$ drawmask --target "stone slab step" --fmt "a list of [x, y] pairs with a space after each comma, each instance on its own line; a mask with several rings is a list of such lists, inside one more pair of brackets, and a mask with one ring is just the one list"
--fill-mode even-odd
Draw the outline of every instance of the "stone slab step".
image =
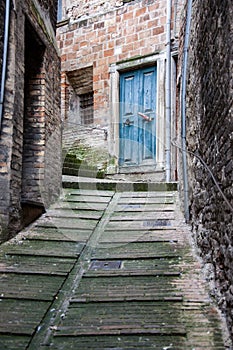
[[104, 190], [111, 191], [122, 192], [129, 191], [127, 192], [149, 191], [176, 191], [178, 187], [178, 183], [176, 182], [144, 182], [128, 182], [118, 181], [103, 179], [104, 180], [93, 178], [83, 178], [72, 176], [63, 176], [62, 184], [64, 188], [68, 188], [88, 190], [92, 189], [95, 190]]

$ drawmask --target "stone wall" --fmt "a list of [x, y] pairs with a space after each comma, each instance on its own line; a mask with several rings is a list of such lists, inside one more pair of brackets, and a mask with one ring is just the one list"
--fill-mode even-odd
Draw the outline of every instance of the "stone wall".
[[91, 1], [87, 0], [76, 2], [75, 5], [73, 0], [65, 0], [65, 4], [66, 12], [67, 16], [73, 21], [77, 20], [81, 18], [86, 18], [96, 16], [97, 12], [99, 15], [109, 11], [120, 7], [126, 3], [132, 2], [134, 0], [128, 0], [124, 1], [118, 0], [112, 0], [108, 1], [104, 0], [93, 0]]
[[39, 211], [34, 209], [39, 207], [41, 212], [59, 193], [61, 178], [61, 154], [60, 150], [61, 140], [60, 97], [60, 60], [57, 52], [52, 13], [56, 12], [56, 1], [47, 9], [42, 8], [36, 0], [17, 2], [17, 14], [12, 8], [10, 19], [10, 32], [3, 119], [0, 134], [0, 180], [1, 188], [0, 205], [1, 231], [0, 240], [5, 240], [11, 237], [22, 228], [24, 223], [34, 219], [33, 214], [31, 218], [25, 217], [24, 207], [28, 216], [32, 205], [32, 213]]
[[0, 73], [2, 70], [2, 64], [3, 50], [4, 34], [4, 22], [5, 6], [5, 2], [1, 2], [0, 5]]
[[[233, 242], [232, 238], [233, 226], [233, 121], [232, 105], [233, 99], [233, 79], [232, 75], [233, 61], [232, 43], [233, 35], [232, 19], [233, 13], [233, 3], [229, 0], [195, 0], [193, 4], [192, 23], [189, 54], [189, 67], [187, 80], [188, 84], [187, 95], [187, 142], [188, 150], [194, 153], [199, 157], [189, 156], [189, 170], [191, 221], [195, 238], [207, 268], [209, 278], [214, 280], [213, 294], [217, 299], [219, 305], [226, 315], [230, 331], [233, 336]], [[213, 176], [218, 185], [214, 183]]]
[[43, 11], [43, 14], [50, 19], [50, 22], [53, 28], [53, 29], [55, 33], [56, 28], [57, 18], [57, 5], [58, 1], [50, 0], [38, 0], [41, 7]]

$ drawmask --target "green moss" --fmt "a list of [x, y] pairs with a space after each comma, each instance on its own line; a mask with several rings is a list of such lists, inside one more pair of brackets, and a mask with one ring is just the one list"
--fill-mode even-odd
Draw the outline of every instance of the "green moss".
[[31, 6], [30, 8], [32, 13], [36, 19], [37, 22], [40, 26], [50, 42], [53, 43], [53, 39], [49, 32], [48, 31], [45, 24], [43, 19], [41, 15], [33, 2], [30, 2]]
[[83, 144], [79, 142], [77, 142], [69, 149], [64, 158], [63, 169], [63, 174], [72, 175], [101, 178], [105, 177], [107, 165], [107, 154], [100, 149], [95, 149]]
[[145, 55], [141, 55], [143, 56], [138, 55], [128, 58], [124, 60], [119, 61], [115, 64], [130, 63], [138, 59], [144, 59], [148, 57], [153, 56], [156, 54], [159, 54], [159, 51], [155, 51], [151, 54], [152, 53]]
[[10, 236], [9, 231], [7, 227], [3, 225], [1, 225], [0, 228], [0, 244], [8, 240]]

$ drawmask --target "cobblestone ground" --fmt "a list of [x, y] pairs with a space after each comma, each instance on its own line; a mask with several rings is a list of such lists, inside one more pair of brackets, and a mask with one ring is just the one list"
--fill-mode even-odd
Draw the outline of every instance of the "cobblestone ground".
[[184, 222], [179, 207], [177, 192], [160, 190], [143, 192], [97, 190], [97, 185], [92, 189], [64, 189], [62, 198], [47, 211], [42, 217], [12, 240], [2, 245], [0, 255], [0, 292], [1, 298], [0, 349], [28, 349], [32, 350], [45, 349], [80, 350], [91, 349], [138, 349], [211, 350], [230, 349], [230, 345], [224, 344], [222, 329], [224, 325], [215, 306], [210, 300], [199, 262], [195, 257], [191, 244], [189, 227]]

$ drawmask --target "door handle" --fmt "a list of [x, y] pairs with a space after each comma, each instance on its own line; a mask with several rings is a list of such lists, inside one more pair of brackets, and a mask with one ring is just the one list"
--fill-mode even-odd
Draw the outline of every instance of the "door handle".
[[126, 119], [124, 123], [123, 122], [124, 126], [132, 126], [130, 125], [134, 124], [134, 122], [129, 120], [130, 119]]
[[144, 119], [146, 121], [150, 122], [154, 120], [154, 118], [152, 118], [147, 115], [140, 112], [138, 112], [138, 115]]

